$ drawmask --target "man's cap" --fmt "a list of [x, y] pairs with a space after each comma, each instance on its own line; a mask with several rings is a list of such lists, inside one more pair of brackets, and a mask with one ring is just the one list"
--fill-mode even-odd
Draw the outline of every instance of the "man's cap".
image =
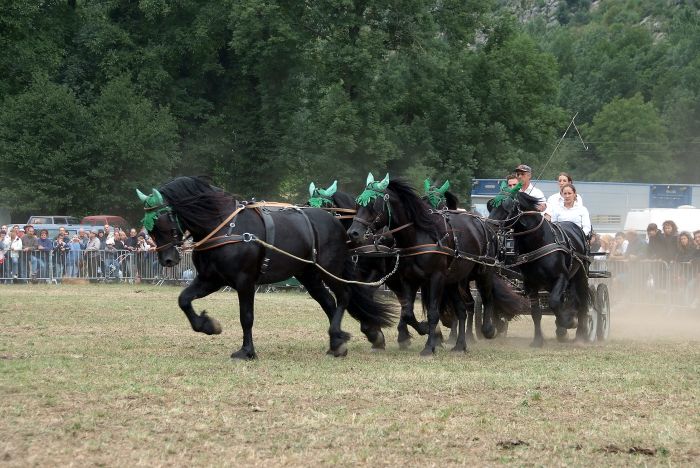
[[523, 172], [532, 173], [532, 170], [530, 166], [524, 164], [520, 164], [513, 170], [516, 172]]

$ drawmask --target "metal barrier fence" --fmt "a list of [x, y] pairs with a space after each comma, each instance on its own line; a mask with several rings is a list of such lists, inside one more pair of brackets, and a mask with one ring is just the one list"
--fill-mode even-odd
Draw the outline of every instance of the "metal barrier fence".
[[145, 281], [157, 284], [190, 282], [196, 274], [190, 251], [182, 252], [182, 261], [174, 267], [164, 268], [159, 264], [156, 252], [134, 251], [118, 251], [76, 251], [58, 252], [54, 251], [6, 252], [4, 260], [0, 267], [0, 283], [23, 283], [32, 282], [59, 283], [67, 279], [82, 279], [94, 282], [122, 282], [131, 283]]
[[[189, 284], [197, 273], [192, 262], [192, 251], [181, 251], [181, 262], [174, 267], [166, 268], [159, 264], [156, 252], [112, 251], [79, 251], [62, 253], [34, 251], [30, 252], [5, 252], [4, 262], [0, 264], [0, 284], [35, 282], [60, 283], [67, 278], [78, 278], [95, 282], [122, 282], [126, 283], [149, 282], [156, 284]], [[668, 307], [685, 307], [700, 308], [700, 261], [688, 263], [670, 263], [653, 260], [619, 260], [596, 258], [591, 266], [591, 270], [611, 271], [613, 278], [605, 280], [590, 280], [594, 283], [605, 281], [610, 290], [611, 302]]]

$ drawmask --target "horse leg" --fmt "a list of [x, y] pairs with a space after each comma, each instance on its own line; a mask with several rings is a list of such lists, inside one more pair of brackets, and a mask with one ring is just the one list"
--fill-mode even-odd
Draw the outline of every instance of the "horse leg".
[[329, 319], [329, 347], [327, 354], [338, 357], [347, 355], [347, 348], [346, 343], [350, 338], [350, 334], [341, 330], [341, 325], [344, 311], [348, 303], [348, 293], [347, 288], [341, 287], [336, 282], [332, 282], [333, 287], [333, 291], [336, 296], [336, 301], [325, 287], [319, 275], [310, 274], [296, 275], [296, 277], [304, 286], [309, 294], [321, 307]]
[[413, 311], [417, 289], [407, 285], [402, 288], [402, 293], [397, 295], [398, 298], [401, 305], [401, 314], [399, 322], [397, 326], [398, 332], [398, 338], [397, 340], [400, 348], [405, 349], [409, 347], [411, 342], [411, 336], [406, 325], [410, 324], [421, 334], [425, 334], [419, 329], [418, 324]]
[[[465, 294], [467, 316], [466, 321], [466, 339], [467, 343], [476, 343], [476, 338], [474, 332], [475, 319], [475, 315], [477, 312], [475, 309], [475, 301], [472, 295], [468, 282], [464, 288]], [[455, 330], [455, 338], [457, 333], [457, 330]], [[452, 338], [452, 332], [451, 330], [450, 338]]]
[[444, 280], [442, 275], [434, 274], [428, 282], [424, 283], [421, 289], [422, 293], [427, 295], [428, 305], [428, 321], [429, 331], [427, 340], [424, 348], [419, 355], [423, 356], [431, 356], [435, 354], [435, 349], [439, 344], [438, 336], [436, 330], [439, 320], [439, 307], [444, 289]]
[[539, 292], [535, 291], [534, 293], [530, 293], [529, 297], [531, 308], [531, 316], [533, 321], [534, 329], [534, 337], [530, 347], [542, 347], [544, 343], [541, 326], [541, 322], [542, 314], [539, 303]]
[[243, 360], [252, 360], [257, 358], [253, 343], [252, 330], [254, 319], [254, 308], [255, 284], [251, 281], [250, 283], [237, 287], [240, 313], [240, 321], [243, 332], [243, 345], [239, 350], [231, 354], [231, 358]]
[[202, 311], [201, 315], [197, 314], [192, 305], [193, 300], [204, 297], [218, 290], [221, 285], [217, 282], [208, 282], [203, 280], [201, 276], [197, 276], [180, 294], [178, 298], [178, 305], [185, 314], [189, 321], [194, 332], [201, 332], [209, 335], [216, 334], [220, 334], [222, 330], [219, 322], [214, 318], [207, 315], [206, 311]]
[[578, 323], [577, 324], [575, 339], [576, 343], [582, 343], [586, 341], [587, 329], [588, 322], [586, 318], [589, 306], [588, 283], [588, 279], [581, 268], [574, 278], [573, 282], [574, 288]]
[[566, 342], [566, 331], [568, 328], [572, 328], [573, 317], [570, 316], [565, 318], [563, 315], [566, 311], [564, 307], [564, 301], [565, 295], [568, 285], [568, 281], [565, 275], [561, 273], [555, 282], [549, 295], [549, 306], [555, 316], [556, 334], [558, 341], [562, 342]]
[[476, 283], [483, 305], [483, 318], [481, 330], [485, 338], [491, 339], [495, 336], [496, 332], [493, 322], [494, 311], [493, 285], [492, 272], [486, 268], [481, 268]]
[[467, 339], [465, 334], [466, 310], [466, 306], [462, 299], [458, 286], [457, 284], [447, 287], [447, 292], [454, 308], [457, 320], [453, 320], [453, 326], [456, 321], [458, 325], [457, 339], [454, 346], [450, 351], [457, 352], [467, 352]]

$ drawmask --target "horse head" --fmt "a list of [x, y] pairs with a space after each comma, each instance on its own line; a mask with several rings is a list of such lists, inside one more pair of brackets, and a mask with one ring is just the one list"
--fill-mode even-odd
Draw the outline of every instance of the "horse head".
[[162, 195], [157, 189], [153, 188], [150, 195], [146, 195], [137, 189], [136, 191], [139, 198], [144, 204], [145, 215], [142, 221], [142, 224], [156, 243], [159, 261], [162, 266], [167, 267], [172, 267], [180, 262], [180, 255], [177, 247], [182, 244], [183, 230], [175, 214], [170, 206], [166, 204]]
[[366, 183], [365, 190], [357, 197], [356, 201], [358, 206], [356, 214], [348, 231], [348, 235], [353, 242], [358, 242], [360, 239], [365, 238], [370, 234], [377, 231], [390, 224], [391, 208], [388, 203], [390, 195], [386, 192], [389, 184], [389, 176], [388, 172], [382, 181], [375, 181], [372, 173], [369, 173]]
[[[537, 200], [522, 192], [519, 191], [522, 186], [521, 182], [512, 188], [508, 188], [505, 182], [501, 182], [500, 193], [495, 197], [487, 202], [487, 208], [489, 212], [489, 218], [502, 221], [518, 219], [518, 214], [524, 211], [530, 211], [530, 204], [528, 199]], [[534, 208], [534, 204], [531, 208]]]
[[459, 200], [456, 195], [449, 191], [450, 185], [449, 180], [446, 180], [439, 188], [437, 184], [433, 185], [429, 179], [425, 179], [424, 184], [424, 194], [423, 199], [427, 201], [433, 208], [442, 210], [446, 209], [450, 210], [454, 210], [458, 209]]

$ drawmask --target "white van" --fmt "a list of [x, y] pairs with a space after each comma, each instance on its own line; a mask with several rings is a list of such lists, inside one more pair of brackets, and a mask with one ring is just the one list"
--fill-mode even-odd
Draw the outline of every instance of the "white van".
[[679, 232], [684, 231], [692, 232], [696, 230], [700, 229], [700, 210], [690, 205], [684, 205], [677, 208], [660, 208], [638, 209], [631, 210], [627, 213], [624, 228], [625, 231], [632, 230], [646, 236], [646, 229], [649, 223], [656, 223], [661, 230], [663, 222], [667, 220], [671, 220], [675, 222], [678, 227]]

